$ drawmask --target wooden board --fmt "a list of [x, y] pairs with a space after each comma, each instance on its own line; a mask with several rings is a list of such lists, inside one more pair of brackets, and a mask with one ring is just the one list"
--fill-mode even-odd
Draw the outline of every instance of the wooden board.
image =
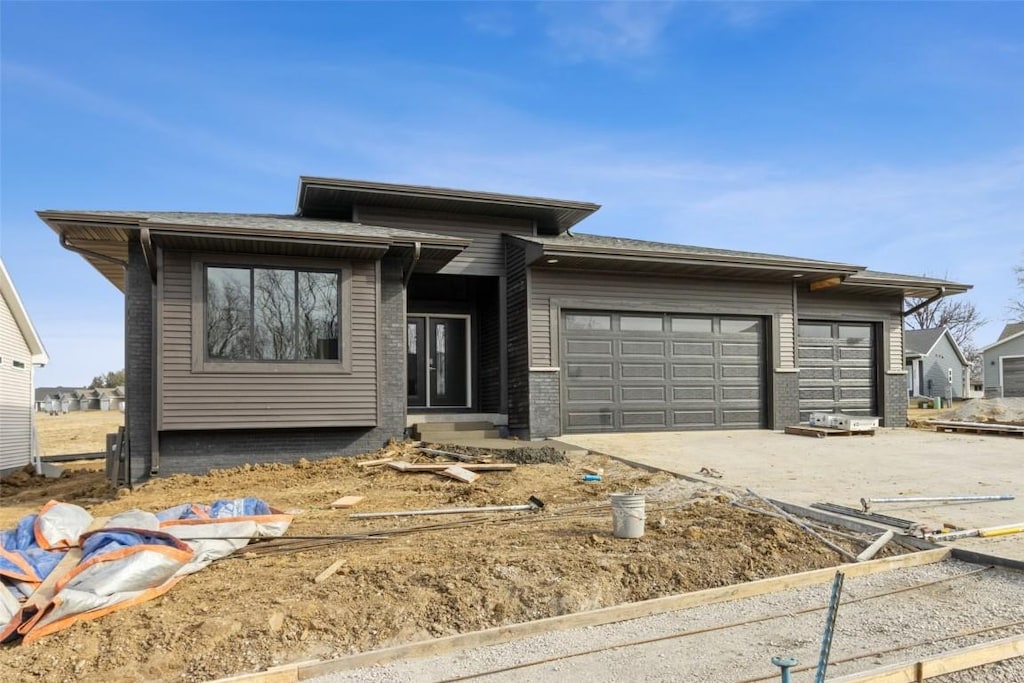
[[390, 457], [386, 457], [372, 460], [360, 461], [355, 463], [357, 467], [363, 468], [367, 467], [383, 465], [390, 462], [395, 459]]
[[926, 659], [910, 662], [906, 662], [832, 679], [829, 683], [912, 683], [1016, 657], [1024, 656], [1024, 635], [1017, 635], [964, 648]]
[[437, 473], [464, 483], [472, 483], [481, 477], [480, 475], [465, 468], [457, 466], [451, 466]]
[[1011, 436], [1024, 437], [1024, 426], [1004, 424], [932, 420], [929, 420], [928, 424], [934, 426], [936, 431], [940, 432], [986, 434], [1002, 436]]
[[349, 495], [351, 496], [345, 496], [330, 503], [330, 507], [335, 508], [350, 508], [365, 500], [365, 496]]
[[314, 579], [314, 583], [321, 583], [335, 574], [346, 561], [342, 558], [337, 560], [334, 562], [318, 575]]
[[785, 427], [784, 432], [788, 434], [823, 438], [831, 436], [875, 436], [875, 430], [869, 430], [853, 431], [806, 425], [793, 425]]
[[415, 464], [402, 461], [394, 461], [386, 464], [391, 468], [402, 472], [440, 472], [450, 467], [457, 466], [472, 472], [481, 471], [507, 471], [516, 469], [517, 464], [497, 463], [463, 463], [455, 461], [432, 463], [419, 463]]

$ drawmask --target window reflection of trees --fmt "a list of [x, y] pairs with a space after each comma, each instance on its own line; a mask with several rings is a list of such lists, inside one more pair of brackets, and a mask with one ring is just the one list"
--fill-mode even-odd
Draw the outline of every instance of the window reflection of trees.
[[210, 358], [225, 360], [336, 360], [340, 358], [339, 337], [338, 273], [300, 271], [285, 269], [209, 267], [207, 271], [207, 351]]

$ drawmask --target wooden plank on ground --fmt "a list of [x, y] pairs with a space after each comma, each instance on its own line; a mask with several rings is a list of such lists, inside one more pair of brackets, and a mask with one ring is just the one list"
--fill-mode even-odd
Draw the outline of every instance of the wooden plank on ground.
[[410, 463], [403, 461], [394, 461], [386, 464], [391, 468], [401, 472], [440, 472], [450, 467], [459, 466], [465, 469], [473, 472], [480, 471], [507, 471], [516, 469], [517, 465], [508, 463], [463, 463], [455, 461], [432, 463]]
[[391, 462], [395, 459], [391, 457], [386, 457], [372, 460], [360, 461], [355, 463], [357, 467], [363, 468], [367, 467], [383, 465], [387, 463]]
[[337, 560], [334, 562], [318, 575], [314, 579], [314, 583], [322, 583], [335, 574], [346, 561], [342, 558]]
[[451, 466], [437, 473], [464, 483], [472, 483], [481, 477], [480, 475], [465, 468], [466, 467], [455, 466]]
[[833, 580], [836, 571], [840, 569], [850, 578], [939, 562], [949, 557], [953, 550], [944, 547], [895, 557], [843, 565], [746, 583], [671, 596], [584, 612], [552, 617], [529, 622], [506, 625], [471, 633], [456, 635], [366, 652], [299, 668], [299, 680], [306, 680], [330, 673], [386, 663], [412, 657], [432, 656], [458, 650], [498, 644], [543, 633], [607, 624], [705, 605], [741, 599], [810, 585], [827, 583]]
[[335, 508], [350, 508], [365, 500], [365, 496], [350, 495], [342, 497], [330, 503], [330, 507]]
[[949, 652], [926, 659], [901, 663], [831, 679], [829, 683], [912, 683], [1017, 657], [1024, 656], [1024, 635], [1015, 635], [1005, 638], [987, 642]]
[[298, 673], [300, 668], [316, 664], [320, 661], [314, 659], [271, 667], [262, 672], [240, 674], [226, 678], [219, 679], [214, 683], [295, 683], [299, 680]]
[[863, 430], [853, 431], [799, 424], [785, 427], [784, 431], [786, 434], [806, 436], [821, 438], [833, 436], [875, 436], [875, 430]]

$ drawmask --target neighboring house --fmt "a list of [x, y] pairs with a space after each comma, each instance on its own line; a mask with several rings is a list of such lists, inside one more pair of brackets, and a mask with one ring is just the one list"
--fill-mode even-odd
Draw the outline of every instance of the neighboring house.
[[48, 362], [47, 354], [4, 265], [0, 259], [0, 476], [23, 467], [31, 462], [34, 448], [33, 411], [33, 372], [36, 365], [42, 366]]
[[916, 396], [941, 397], [945, 399], [964, 399], [970, 396], [970, 364], [947, 327], [916, 330], [907, 330], [904, 335], [904, 352], [908, 377], [908, 392], [911, 397]]
[[999, 397], [1024, 397], [1024, 321], [1007, 324], [996, 342], [981, 349], [984, 365], [984, 393], [986, 398]]
[[87, 388], [76, 389], [60, 387], [38, 388], [35, 393], [35, 403], [37, 411], [63, 413], [81, 410], [112, 410], [125, 411], [125, 398], [124, 387], [115, 387], [91, 389]]
[[528, 440], [581, 432], [785, 427], [818, 410], [881, 416], [884, 425], [905, 426], [907, 405], [903, 345], [904, 298], [961, 294], [970, 286], [935, 279], [875, 272], [844, 263], [572, 233], [569, 229], [599, 209], [598, 204], [440, 188], [303, 177], [295, 215], [104, 211], [40, 211], [66, 248], [78, 252], [126, 296], [127, 421], [131, 478], [265, 460], [289, 461], [372, 450], [421, 422], [485, 421]]
[[61, 387], [40, 387], [35, 390], [35, 405], [37, 411], [51, 413], [65, 413], [71, 410], [77, 410], [78, 400], [74, 395], [76, 389]]

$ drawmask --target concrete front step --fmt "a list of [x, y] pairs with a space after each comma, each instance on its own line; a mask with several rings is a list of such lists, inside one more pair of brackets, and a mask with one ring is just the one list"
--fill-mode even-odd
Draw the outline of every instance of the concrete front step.
[[451, 442], [457, 442], [468, 439], [493, 439], [500, 438], [500, 432], [496, 429], [485, 429], [444, 431], [431, 429], [426, 431], [420, 431], [418, 428], [415, 434], [420, 441], [440, 443]]
[[416, 431], [441, 431], [445, 432], [462, 431], [491, 430], [496, 428], [492, 422], [484, 421], [468, 421], [464, 422], [448, 421], [443, 422], [422, 422], [415, 425]]

